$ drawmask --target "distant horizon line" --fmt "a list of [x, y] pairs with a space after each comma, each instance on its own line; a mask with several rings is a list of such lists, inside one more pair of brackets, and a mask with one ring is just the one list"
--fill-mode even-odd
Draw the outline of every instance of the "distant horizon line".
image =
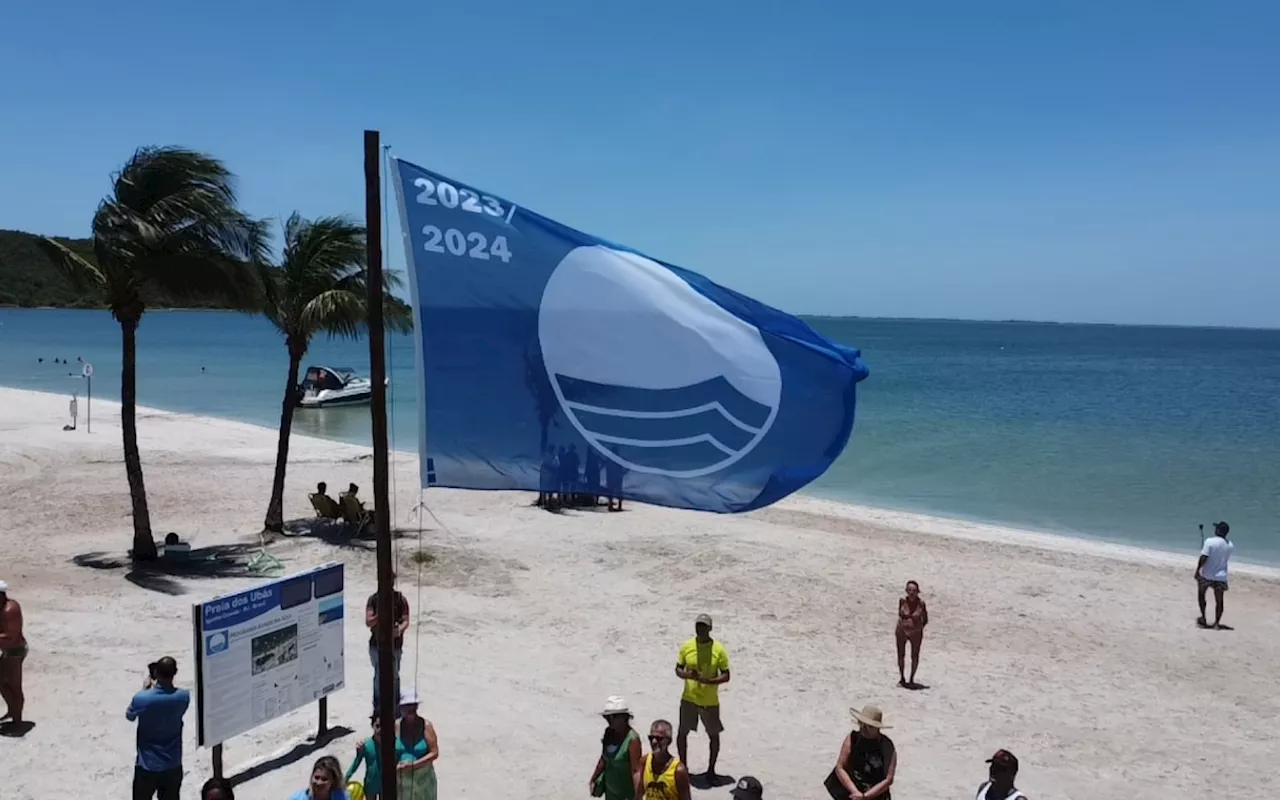
[[799, 312], [794, 315], [802, 318], [824, 320], [846, 320], [850, 319], [874, 321], [917, 322], [941, 322], [973, 324], [1044, 325], [1141, 328], [1261, 331], [1280, 331], [1280, 325], [1274, 326], [1133, 322], [1070, 321], [1054, 320], [1019, 319], [1015, 318], [997, 319], [958, 317], [869, 316], [852, 314], [816, 314]]
[[[1216, 325], [1167, 323], [1115, 322], [1045, 320], [1008, 318], [1004, 319], [992, 319], [956, 317], [872, 316], [857, 314], [819, 314], [794, 311], [794, 316], [809, 320], [858, 320], [865, 321], [1013, 325], [1144, 328], [1159, 329], [1258, 331], [1280, 331], [1280, 326]], [[254, 312], [231, 309], [172, 306], [156, 306], [145, 309], [150, 312], [170, 312], [229, 313], [255, 317]], [[74, 311], [95, 312], [108, 311], [107, 307], [39, 306], [24, 306], [0, 303], [0, 309], [8, 310], [45, 311]]]

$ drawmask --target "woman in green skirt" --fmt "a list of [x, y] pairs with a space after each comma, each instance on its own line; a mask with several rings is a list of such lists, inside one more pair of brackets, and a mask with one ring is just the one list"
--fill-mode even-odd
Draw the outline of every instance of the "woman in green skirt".
[[416, 691], [409, 690], [402, 693], [399, 706], [401, 715], [396, 741], [398, 796], [399, 800], [437, 800], [437, 782], [434, 765], [439, 755], [437, 734], [432, 723], [417, 715], [419, 700]]
[[603, 797], [607, 800], [634, 800], [635, 777], [642, 767], [642, 748], [640, 738], [631, 726], [632, 717], [624, 697], [614, 696], [607, 699], [605, 710], [601, 713], [607, 724], [602, 740], [602, 752], [590, 781], [591, 794], [595, 797]]

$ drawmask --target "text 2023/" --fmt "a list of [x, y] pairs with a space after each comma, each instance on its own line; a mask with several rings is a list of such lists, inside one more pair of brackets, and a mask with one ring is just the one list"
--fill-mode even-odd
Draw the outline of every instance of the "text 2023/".
[[[485, 234], [475, 231], [468, 232], [452, 227], [443, 229], [435, 225], [425, 225], [421, 231], [426, 238], [423, 247], [427, 252], [481, 260], [501, 260], [504, 264], [510, 261], [511, 255], [505, 235], [495, 236], [491, 242]], [[458, 188], [444, 181], [435, 181], [425, 178], [416, 178], [413, 185], [421, 190], [415, 198], [419, 204], [453, 209], [500, 218], [508, 222], [516, 209], [514, 205], [506, 207], [497, 199], [465, 188]]]

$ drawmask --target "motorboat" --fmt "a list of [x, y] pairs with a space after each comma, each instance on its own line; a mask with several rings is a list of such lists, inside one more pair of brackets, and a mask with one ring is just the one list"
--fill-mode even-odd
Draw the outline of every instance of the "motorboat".
[[308, 366], [303, 381], [298, 390], [298, 406], [302, 408], [319, 408], [369, 404], [372, 397], [372, 385], [370, 380], [357, 374], [355, 370], [348, 367]]

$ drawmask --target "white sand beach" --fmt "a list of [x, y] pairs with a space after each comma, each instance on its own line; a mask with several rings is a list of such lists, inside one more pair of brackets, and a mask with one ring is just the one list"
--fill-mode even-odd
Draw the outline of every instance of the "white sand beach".
[[[636, 506], [621, 514], [540, 511], [529, 494], [431, 490], [422, 545], [435, 561], [417, 570], [416, 460], [395, 455], [395, 523], [411, 532], [397, 541], [401, 585], [416, 613], [402, 673], [439, 731], [441, 797], [585, 798], [603, 724], [597, 713], [608, 695], [626, 695], [642, 728], [658, 717], [676, 719], [681, 684], [672, 672], [677, 646], [691, 634], [696, 613], [709, 612], [732, 659], [732, 681], [722, 692], [725, 733], [720, 772], [760, 777], [769, 799], [820, 798], [854, 705], [880, 704], [900, 753], [894, 800], [972, 798], [994, 749], [1007, 747], [1021, 759], [1020, 788], [1035, 800], [1151, 800], [1280, 797], [1274, 762], [1279, 749], [1280, 584], [1274, 571], [1237, 569], [1227, 596], [1229, 632], [1195, 628], [1194, 550], [1182, 557], [796, 497], [761, 513], [730, 517]], [[24, 738], [0, 738], [0, 798], [127, 797], [134, 759], [134, 731], [123, 712], [152, 659], [170, 653], [179, 661], [178, 684], [191, 687], [191, 603], [253, 584], [249, 579], [176, 579], [165, 593], [126, 579], [126, 569], [93, 569], [72, 561], [83, 554], [124, 555], [132, 534], [116, 404], [94, 400], [93, 433], [64, 431], [66, 397], [4, 389], [0, 391], [0, 575], [25, 610], [30, 652], [26, 665], [27, 715], [36, 725]], [[277, 433], [252, 425], [140, 409], [139, 433], [154, 532], [176, 531], [196, 547], [257, 541], [271, 481]], [[297, 536], [270, 545], [290, 572], [338, 558], [347, 564], [347, 687], [330, 699], [330, 721], [356, 731], [324, 747], [347, 764], [366, 728], [371, 681], [362, 608], [375, 583], [373, 551]], [[295, 436], [292, 445], [285, 518], [311, 517], [306, 495], [320, 479], [337, 488], [353, 480], [372, 496], [368, 449]], [[907, 578], [919, 581], [931, 612], [919, 677], [927, 691], [898, 689], [893, 640], [896, 601]], [[305, 709], [227, 742], [224, 759], [231, 776], [301, 743], [315, 728], [314, 710]], [[317, 751], [236, 787], [246, 800], [281, 800], [303, 786]], [[195, 748], [194, 706], [187, 719], [185, 799], [211, 774], [209, 752]], [[691, 771], [706, 768], [706, 739], [691, 738]], [[1247, 559], [1249, 531], [1240, 530], [1237, 553]], [[694, 791], [694, 798], [728, 798], [722, 789]]]

